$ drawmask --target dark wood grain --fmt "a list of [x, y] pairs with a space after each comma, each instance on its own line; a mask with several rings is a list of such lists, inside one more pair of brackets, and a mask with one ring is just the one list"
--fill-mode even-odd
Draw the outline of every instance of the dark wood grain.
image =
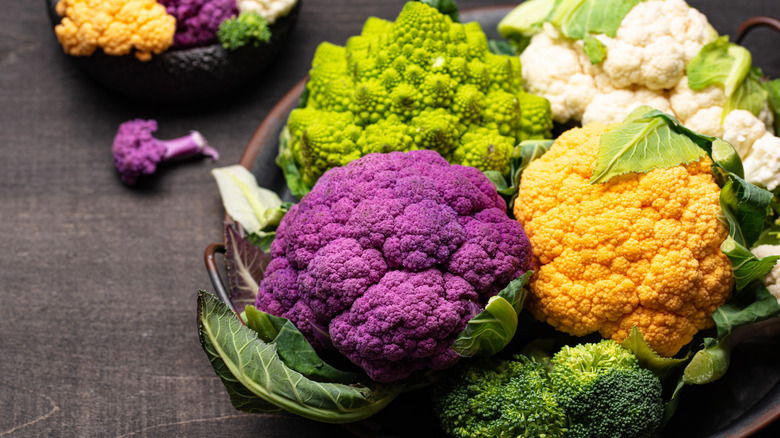
[[[404, 2], [400, 0], [305, 0], [297, 27], [277, 61], [255, 84], [216, 100], [183, 106], [144, 105], [113, 94], [90, 81], [62, 53], [54, 37], [43, 1], [1, 0], [3, 12], [0, 16], [0, 303], [0, 437], [122, 437], [177, 436], [325, 437], [346, 435], [343, 428], [280, 415], [246, 415], [235, 411], [199, 345], [195, 321], [195, 292], [211, 286], [202, 261], [204, 247], [221, 239], [222, 205], [210, 170], [216, 166], [236, 163], [255, 129], [276, 101], [306, 74], [316, 45], [325, 40], [340, 44], [359, 31], [367, 15], [394, 19]], [[118, 124], [134, 117], [157, 118], [160, 138], [170, 138], [198, 128], [222, 155], [218, 163], [195, 159], [164, 167], [157, 177], [132, 190], [121, 184], [112, 165], [110, 144]], [[777, 1], [748, 0], [722, 14], [726, 0], [700, 0], [689, 2], [711, 16], [720, 32], [733, 33], [744, 19], [756, 14], [780, 13]], [[756, 29], [745, 42], [767, 73], [780, 78], [779, 37]], [[462, 8], [501, 3], [472, 0], [458, 2]]]

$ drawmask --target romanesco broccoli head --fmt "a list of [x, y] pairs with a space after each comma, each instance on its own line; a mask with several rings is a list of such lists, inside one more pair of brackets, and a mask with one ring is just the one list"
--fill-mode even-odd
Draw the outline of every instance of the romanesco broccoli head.
[[[460, 24], [423, 2], [408, 2], [394, 22], [372, 17], [365, 22], [361, 34], [349, 38], [343, 47], [325, 41], [315, 51], [307, 85], [308, 96], [302, 107], [292, 111], [287, 128], [290, 145], [282, 146], [292, 152], [292, 159], [308, 188], [328, 169], [371, 152], [382, 151], [424, 149], [435, 150], [453, 164], [467, 164], [483, 170], [495, 170], [505, 174], [509, 172], [511, 154], [506, 149], [525, 139], [550, 137], [551, 119], [549, 104], [544, 98], [535, 99], [523, 91], [520, 60], [513, 56], [492, 54], [489, 50], [487, 38], [478, 23]], [[335, 119], [349, 122], [330, 129], [334, 138], [324, 137], [323, 125]], [[317, 117], [297, 114], [317, 110]], [[320, 136], [316, 142], [312, 142], [313, 130]]]

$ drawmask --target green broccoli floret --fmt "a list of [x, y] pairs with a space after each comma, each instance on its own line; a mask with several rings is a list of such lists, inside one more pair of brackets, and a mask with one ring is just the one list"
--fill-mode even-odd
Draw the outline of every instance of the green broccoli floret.
[[636, 356], [613, 340], [604, 340], [598, 343], [582, 344], [572, 347], [564, 347], [552, 357], [552, 369], [549, 374], [556, 401], [566, 413], [569, 420], [567, 436], [573, 438], [649, 438], [660, 426], [664, 409], [661, 384], [658, 378], [650, 371], [640, 367]]
[[268, 26], [266, 19], [257, 12], [247, 11], [239, 14], [238, 16], [227, 19], [220, 23], [217, 34], [218, 40], [226, 50], [236, 50], [240, 48], [251, 44], [258, 48], [261, 44], [269, 41], [271, 37], [271, 32]]
[[[507, 141], [514, 145], [527, 138], [551, 137], [552, 122], [548, 103], [546, 108], [523, 91], [519, 57], [490, 53], [486, 36], [478, 23], [460, 24], [423, 2], [409, 1], [394, 22], [373, 17], [366, 21], [360, 34], [349, 38], [343, 47], [325, 42], [318, 47], [313, 58], [307, 85], [308, 96], [303, 108], [293, 110], [291, 118], [299, 111], [315, 109], [326, 119], [343, 119], [344, 114], [351, 118], [350, 138], [366, 138], [360, 141], [319, 140], [330, 149], [321, 152], [311, 140], [307, 147], [299, 146], [313, 131], [307, 123], [323, 124], [312, 117], [298, 117], [296, 124], [288, 123], [289, 149], [300, 174], [305, 176], [309, 188], [324, 172], [338, 163], [345, 164], [345, 159], [320, 159], [340, 152], [343, 157], [356, 158], [372, 151], [391, 150], [433, 149], [453, 163], [471, 165], [484, 170], [495, 170], [505, 175], [511, 170], [505, 155]], [[372, 127], [380, 122], [387, 135]], [[474, 138], [475, 131], [486, 136], [481, 140]], [[301, 196], [307, 191], [305, 187], [294, 195]], [[291, 173], [285, 168], [285, 175], [290, 183]], [[344, 136], [337, 130], [333, 130], [334, 135]], [[471, 126], [485, 128], [476, 131]]]
[[477, 359], [450, 371], [432, 389], [433, 405], [443, 429], [448, 435], [457, 438], [530, 437], [552, 438], [565, 436], [566, 419], [564, 413], [557, 404], [550, 388], [544, 367], [539, 363], [524, 357], [519, 357], [515, 360]]

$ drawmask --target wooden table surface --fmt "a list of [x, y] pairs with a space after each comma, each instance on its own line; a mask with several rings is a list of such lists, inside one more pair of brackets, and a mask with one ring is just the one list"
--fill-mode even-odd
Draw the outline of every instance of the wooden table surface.
[[[248, 415], [235, 411], [199, 344], [196, 327], [195, 291], [212, 288], [203, 265], [203, 251], [208, 244], [220, 240], [223, 209], [210, 169], [236, 163], [255, 129], [277, 100], [306, 74], [316, 45], [325, 40], [342, 45], [348, 36], [358, 33], [366, 17], [373, 15], [393, 20], [402, 7], [403, 0], [303, 0], [299, 23], [275, 64], [254, 83], [219, 100], [184, 106], [151, 105], [133, 101], [102, 89], [75, 68], [55, 40], [44, 0], [0, 0], [0, 185], [0, 437], [93, 437], [195, 436], [310, 437], [345, 436], [345, 429], [282, 415]], [[157, 177], [133, 190], [121, 184], [113, 167], [110, 144], [119, 123], [137, 117], [158, 119], [160, 138], [171, 138], [197, 128], [221, 154], [220, 161], [190, 160], [163, 168]], [[780, 15], [778, 0], [729, 1], [723, 0], [690, 1], [708, 15], [719, 32], [732, 34], [745, 18], [760, 14]], [[756, 55], [756, 61], [771, 77], [780, 77], [780, 38], [758, 29], [746, 44]], [[464, 9], [495, 2], [464, 0], [458, 3]], [[769, 429], [761, 435], [775, 437], [780, 429]]]

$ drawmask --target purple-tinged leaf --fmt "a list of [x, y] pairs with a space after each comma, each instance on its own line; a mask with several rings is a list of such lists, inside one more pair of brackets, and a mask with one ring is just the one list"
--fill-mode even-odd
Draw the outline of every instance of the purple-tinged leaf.
[[260, 283], [264, 277], [266, 268], [272, 259], [270, 255], [244, 237], [233, 225], [225, 223], [225, 244], [226, 248], [225, 259], [227, 274], [229, 293], [234, 306], [237, 312], [241, 313], [247, 305], [254, 305]]

